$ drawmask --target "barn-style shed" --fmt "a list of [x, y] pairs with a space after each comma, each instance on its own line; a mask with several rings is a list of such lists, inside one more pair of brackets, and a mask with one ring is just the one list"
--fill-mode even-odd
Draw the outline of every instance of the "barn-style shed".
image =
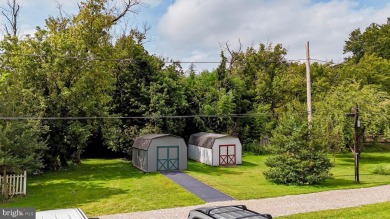
[[188, 144], [188, 158], [193, 160], [207, 164], [213, 166], [225, 165], [236, 164], [242, 164], [242, 146], [238, 138], [234, 137], [224, 134], [220, 134], [202, 132], [191, 135]]
[[142, 136], [136, 138], [132, 147], [132, 162], [134, 166], [140, 169], [145, 172], [165, 171], [170, 170], [182, 170], [187, 169], [187, 146], [183, 138], [176, 136], [168, 134], [150, 134]]

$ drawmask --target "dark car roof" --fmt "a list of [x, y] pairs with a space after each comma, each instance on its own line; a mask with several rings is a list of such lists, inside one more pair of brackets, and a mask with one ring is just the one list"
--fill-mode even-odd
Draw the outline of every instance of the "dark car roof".
[[204, 207], [193, 210], [201, 212], [203, 213], [210, 217], [218, 219], [236, 219], [240, 218], [251, 219], [265, 219], [272, 218], [272, 216], [267, 214], [261, 214], [247, 209], [245, 205], [235, 205], [231, 206], [224, 206]]

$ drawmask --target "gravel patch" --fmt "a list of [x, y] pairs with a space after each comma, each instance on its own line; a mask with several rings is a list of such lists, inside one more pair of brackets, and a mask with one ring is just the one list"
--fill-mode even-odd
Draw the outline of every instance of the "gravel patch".
[[141, 212], [135, 212], [111, 215], [99, 216], [100, 219], [167, 219], [183, 219], [187, 218], [189, 211], [195, 208], [207, 206], [232, 205], [245, 205], [250, 209], [262, 213], [267, 213], [273, 216], [280, 216], [331, 209], [337, 209], [351, 207], [390, 201], [390, 185], [386, 185], [377, 187], [343, 190], [336, 190], [314, 193], [298, 195], [292, 195], [281, 197], [261, 199], [251, 200], [239, 200], [207, 203], [202, 205], [163, 209]]

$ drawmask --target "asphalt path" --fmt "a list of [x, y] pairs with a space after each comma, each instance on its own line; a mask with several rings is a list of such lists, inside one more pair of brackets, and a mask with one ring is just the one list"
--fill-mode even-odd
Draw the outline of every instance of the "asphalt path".
[[235, 200], [235, 199], [228, 195], [219, 191], [214, 188], [209, 186], [198, 180], [180, 171], [166, 171], [162, 172], [161, 173], [190, 192], [197, 196], [201, 199], [207, 203], [210, 202], [226, 201]]

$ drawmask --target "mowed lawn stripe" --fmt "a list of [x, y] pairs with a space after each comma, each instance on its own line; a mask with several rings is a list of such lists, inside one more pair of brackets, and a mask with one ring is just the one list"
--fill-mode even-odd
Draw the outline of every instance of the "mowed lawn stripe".
[[[289, 195], [303, 194], [317, 192], [339, 189], [347, 189], [369, 187], [390, 184], [390, 175], [381, 175], [372, 173], [376, 166], [385, 166], [389, 165], [390, 157], [390, 152], [364, 152], [361, 154], [360, 171], [360, 183], [354, 183], [354, 161], [352, 153], [338, 154], [335, 159], [334, 167], [330, 170], [333, 174], [333, 179], [329, 179], [324, 183], [319, 185], [303, 186], [294, 186], [278, 185], [267, 181], [262, 172], [267, 169], [263, 161], [270, 155], [263, 155], [259, 156], [253, 155], [245, 155], [243, 158], [243, 164], [237, 166], [217, 167], [213, 167], [196, 162], [190, 161], [186, 173], [195, 178], [239, 200], [243, 200], [274, 197]], [[330, 154], [330, 158], [333, 163], [333, 158]]]
[[83, 160], [81, 165], [71, 167], [65, 170], [33, 177], [29, 176], [28, 181], [27, 196], [24, 198], [19, 198], [13, 202], [2, 204], [1, 207], [33, 207], [39, 210], [79, 207], [90, 217], [93, 216], [138, 211], [143, 211], [163, 208], [185, 206], [205, 203], [202, 200], [173, 182], [159, 173], [144, 173], [133, 167], [130, 162], [118, 159], [107, 160], [101, 159], [90, 159]]
[[[61, 171], [32, 177], [28, 177], [27, 197], [17, 199], [9, 203], [1, 204], [1, 207], [33, 207], [39, 210], [62, 208], [78, 207], [84, 210], [89, 217], [94, 216], [177, 207], [204, 204], [202, 200], [159, 173], [144, 173], [133, 167], [130, 162], [119, 159], [106, 160], [102, 159], [83, 160], [80, 166], [73, 166]], [[354, 183], [354, 172], [353, 159], [351, 153], [336, 155], [335, 166], [331, 169], [335, 177], [320, 185], [308, 186], [293, 186], [277, 185], [266, 181], [262, 173], [266, 168], [264, 161], [269, 155], [256, 156], [252, 155], [244, 155], [242, 165], [223, 167], [213, 167], [190, 161], [186, 173], [211, 186], [239, 200], [254, 199], [316, 192], [339, 189], [347, 189], [390, 184], [390, 175], [381, 175], [372, 173], [377, 166], [387, 166], [390, 159], [390, 152], [383, 152], [379, 153], [369, 152], [361, 154], [360, 176], [361, 184]]]

